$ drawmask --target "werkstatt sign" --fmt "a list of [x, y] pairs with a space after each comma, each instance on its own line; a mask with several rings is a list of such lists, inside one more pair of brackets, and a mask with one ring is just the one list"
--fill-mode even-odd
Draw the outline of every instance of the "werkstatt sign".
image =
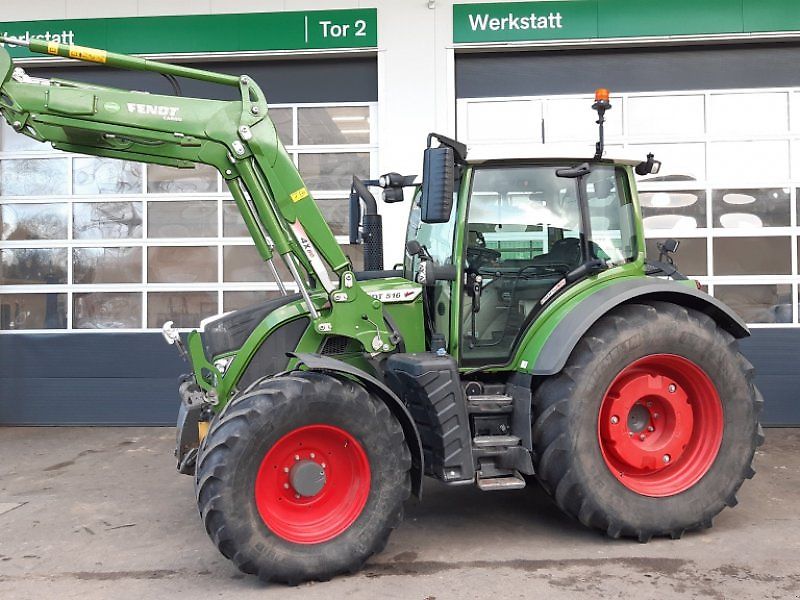
[[[98, 48], [130, 54], [148, 54], [218, 52], [358, 48], [377, 47], [377, 10], [373, 8], [317, 11], [141, 17], [13, 22], [0, 23], [0, 30], [4, 35], [27, 39], [34, 38]], [[34, 55], [24, 48], [8, 46], [13, 57], [29, 57]]]
[[595, 37], [597, 32], [596, 20], [597, 8], [596, 0], [575, 0], [569, 1], [513, 2], [482, 4], [454, 4], [453, 11], [454, 43], [478, 42], [523, 41]]
[[574, 39], [616, 38], [621, 37], [751, 33], [800, 30], [800, 0], [672, 0], [657, 2], [638, 0], [567, 0], [555, 1], [542, 0], [525, 2], [506, 2], [467, 4], [453, 4], [453, 34], [455, 43], [479, 43]]

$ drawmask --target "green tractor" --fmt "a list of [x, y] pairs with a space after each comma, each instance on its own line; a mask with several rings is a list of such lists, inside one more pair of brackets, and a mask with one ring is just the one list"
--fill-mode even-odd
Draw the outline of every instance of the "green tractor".
[[[650, 155], [642, 162], [603, 159], [602, 124], [610, 103], [602, 89], [596, 99], [601, 135], [594, 157], [533, 160], [469, 160], [465, 146], [442, 135], [429, 135], [421, 184], [394, 172], [367, 183], [354, 178], [351, 199], [351, 238], [364, 244], [365, 271], [358, 272], [341, 249], [275, 132], [264, 94], [253, 80], [53, 42], [3, 39], [36, 52], [231, 86], [238, 99], [227, 102], [144, 93], [26, 75], [0, 48], [0, 112], [16, 131], [65, 151], [186, 168], [205, 163], [219, 170], [263, 259], [280, 282], [273, 259], [280, 258], [294, 281], [279, 298], [209, 319], [184, 339], [167, 322], [163, 334], [187, 356], [193, 372], [182, 379], [176, 453], [179, 471], [194, 476], [198, 507], [207, 531], [219, 550], [242, 570], [268, 580], [296, 583], [358, 570], [369, 557], [383, 549], [411, 493], [420, 498], [424, 475], [453, 486], [474, 484], [486, 491], [522, 489], [535, 477], [566, 513], [614, 538], [680, 537], [687, 530], [707, 527], [753, 473], [751, 462], [762, 436], [757, 417], [763, 400], [753, 383], [753, 369], [736, 345], [749, 332], [739, 317], [676, 270], [669, 255], [677, 244], [666, 242], [658, 261], [647, 260], [634, 174], [654, 173], [660, 164]], [[369, 185], [380, 186], [388, 203], [412, 196], [403, 268], [383, 270], [381, 220]]]

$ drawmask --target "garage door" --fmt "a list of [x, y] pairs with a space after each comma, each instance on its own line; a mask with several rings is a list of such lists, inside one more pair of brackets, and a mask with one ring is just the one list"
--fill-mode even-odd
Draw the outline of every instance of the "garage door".
[[[182, 329], [195, 328], [204, 317], [244, 306], [278, 294], [217, 172], [206, 167], [182, 170], [91, 157], [71, 156], [27, 139], [5, 126], [0, 127], [0, 424], [173, 424], [177, 411], [176, 380], [187, 367], [157, 333], [164, 321], [173, 320]], [[347, 240], [346, 203], [353, 172], [365, 178], [376, 174], [377, 67], [374, 56], [345, 59], [312, 59], [195, 65], [225, 72], [251, 74], [264, 89], [270, 102], [270, 113], [285, 144], [341, 242]], [[172, 94], [170, 83], [160, 76], [88, 67], [30, 70], [33, 75], [99, 82], [125, 88]], [[212, 98], [228, 88], [182, 80], [182, 94]]]
[[800, 341], [798, 318], [798, 236], [797, 197], [800, 181], [800, 48], [790, 45], [657, 50], [621, 50], [459, 55], [456, 61], [458, 136], [475, 150], [505, 153], [533, 145], [553, 156], [580, 148], [590, 157], [596, 137], [590, 94], [597, 87], [611, 88], [613, 109], [607, 114], [607, 155], [642, 156], [651, 151], [664, 163], [659, 175], [640, 178], [640, 195], [649, 249], [653, 252], [656, 240], [672, 237], [682, 241], [676, 261], [681, 270], [700, 281], [707, 291], [730, 305], [752, 326], [753, 336], [742, 344], [757, 369], [759, 384], [766, 398], [764, 421], [776, 425], [800, 424], [800, 402], [795, 401], [800, 379], [795, 363]]

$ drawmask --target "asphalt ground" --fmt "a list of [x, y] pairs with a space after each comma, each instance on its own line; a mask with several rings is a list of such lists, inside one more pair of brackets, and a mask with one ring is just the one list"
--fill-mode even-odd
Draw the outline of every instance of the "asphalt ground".
[[685, 535], [681, 540], [656, 539], [647, 544], [606, 538], [561, 514], [537, 485], [519, 491], [481, 492], [471, 487], [449, 488], [432, 480], [426, 483], [423, 502], [409, 501], [403, 525], [394, 533], [384, 553], [372, 559], [360, 574], [294, 587], [267, 585], [241, 573], [219, 554], [206, 535], [196, 511], [191, 478], [175, 473], [172, 455], [173, 430], [165, 428], [0, 428], [0, 599], [92, 599], [195, 598], [280, 599], [390, 598], [427, 600], [457, 598], [623, 598], [628, 599], [669, 598], [800, 598], [800, 429], [771, 429], [756, 459], [757, 476], [740, 490], [738, 507], [720, 513], [712, 529]]

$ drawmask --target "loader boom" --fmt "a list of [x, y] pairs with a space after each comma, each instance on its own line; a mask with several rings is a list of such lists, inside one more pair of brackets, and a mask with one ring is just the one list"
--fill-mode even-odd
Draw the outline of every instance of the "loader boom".
[[62, 80], [33, 78], [14, 65], [7, 51], [0, 47], [0, 112], [15, 130], [63, 151], [191, 169], [197, 163], [211, 165], [220, 172], [233, 197], [257, 249], [285, 294], [272, 259], [276, 253], [285, 263], [305, 301], [317, 331], [357, 339], [370, 354], [395, 349], [379, 303], [366, 293], [356, 280], [350, 261], [345, 256], [280, 139], [270, 118], [266, 98], [259, 86], [247, 75], [239, 77], [94, 49], [35, 40], [28, 41], [0, 37], [0, 41], [15, 45], [24, 45], [34, 52], [95, 63], [109, 67], [153, 72], [239, 88], [240, 101], [222, 101], [153, 94]]

